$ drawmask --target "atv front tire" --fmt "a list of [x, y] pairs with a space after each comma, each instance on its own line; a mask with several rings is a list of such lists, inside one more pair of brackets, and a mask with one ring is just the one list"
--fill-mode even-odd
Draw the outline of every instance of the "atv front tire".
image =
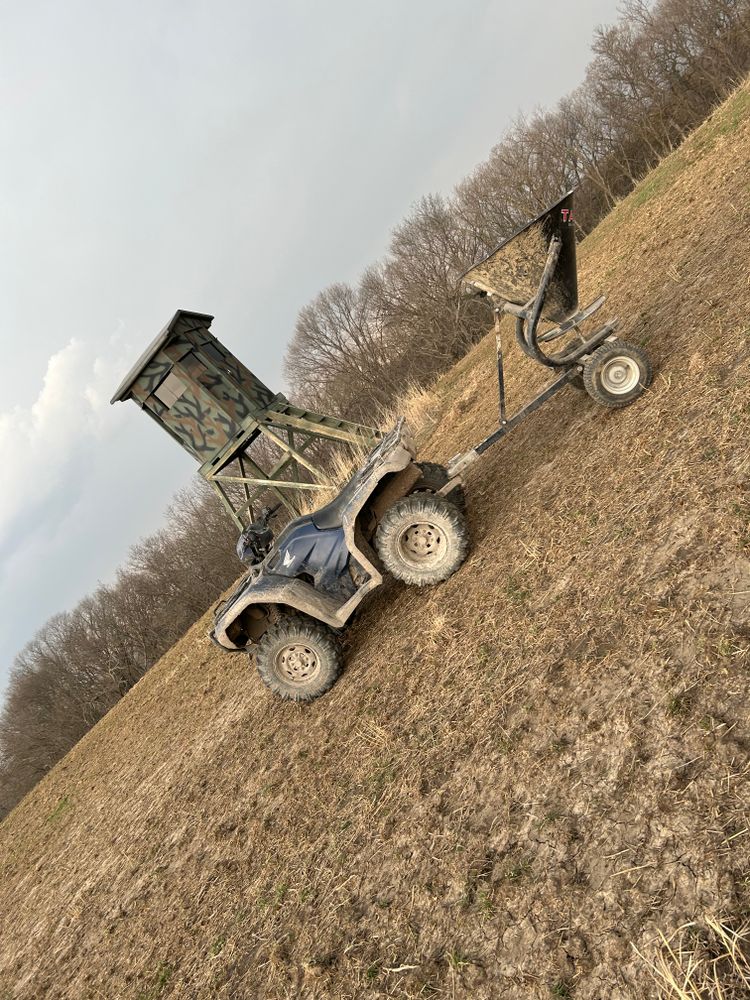
[[334, 684], [341, 672], [343, 659], [340, 642], [331, 629], [321, 623], [303, 616], [286, 615], [270, 627], [254, 648], [257, 668], [262, 681], [277, 695], [283, 699], [301, 702], [311, 701], [327, 692]]
[[449, 578], [463, 563], [469, 549], [469, 533], [464, 516], [455, 504], [446, 498], [417, 492], [394, 503], [385, 513], [375, 534], [375, 546], [386, 570], [396, 578], [408, 584], [422, 586], [435, 584]]

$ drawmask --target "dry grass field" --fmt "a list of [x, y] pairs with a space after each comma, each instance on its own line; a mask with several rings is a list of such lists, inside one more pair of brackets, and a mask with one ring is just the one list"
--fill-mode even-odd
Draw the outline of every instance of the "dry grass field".
[[[621, 336], [647, 346], [656, 369], [653, 388], [623, 412], [605, 412], [585, 395], [568, 388], [470, 470], [467, 488], [474, 545], [465, 567], [447, 583], [426, 592], [386, 584], [347, 632], [348, 669], [329, 696], [306, 707], [280, 703], [265, 690], [246, 656], [224, 655], [206, 639], [208, 616], [201, 620], [0, 825], [0, 999], [147, 1000], [229, 998], [492, 998], [733, 998], [750, 995], [743, 930], [750, 915], [750, 205], [750, 86], [746, 85], [611, 213], [580, 248], [582, 301], [608, 291], [605, 313], [622, 317]], [[492, 340], [488, 337], [419, 402], [431, 428], [423, 455], [444, 460], [486, 435], [496, 421]], [[507, 365], [510, 401], [527, 399], [547, 377], [513, 348]]]

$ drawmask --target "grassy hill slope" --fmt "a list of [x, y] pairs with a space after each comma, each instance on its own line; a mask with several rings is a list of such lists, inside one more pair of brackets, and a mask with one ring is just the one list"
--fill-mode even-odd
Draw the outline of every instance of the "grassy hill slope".
[[[572, 389], [566, 390], [473, 468], [468, 483], [474, 550], [460, 573], [437, 589], [420, 593], [391, 583], [372, 599], [347, 635], [349, 669], [329, 696], [307, 708], [280, 703], [263, 688], [246, 657], [224, 655], [209, 643], [203, 618], [0, 825], [0, 998], [17, 998], [452, 997], [572, 997], [590, 1000], [655, 996], [646, 967], [632, 946], [653, 955], [659, 934], [710, 913], [738, 923], [750, 910], [750, 656], [750, 462], [747, 445], [750, 420], [750, 86], [744, 87], [616, 208], [580, 248], [582, 301], [607, 291], [606, 313], [622, 317], [621, 335], [648, 346], [656, 371], [653, 388], [637, 405], [609, 413]], [[444, 459], [474, 443], [496, 424], [493, 345], [488, 338], [437, 385], [426, 457]], [[544, 372], [512, 351], [508, 374], [510, 399], [522, 401], [547, 380]]]

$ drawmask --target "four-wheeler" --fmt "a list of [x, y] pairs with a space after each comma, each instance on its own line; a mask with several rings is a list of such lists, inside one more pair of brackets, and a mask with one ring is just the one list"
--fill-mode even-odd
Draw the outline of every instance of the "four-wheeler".
[[211, 638], [226, 650], [252, 649], [259, 672], [266, 684], [281, 697], [301, 701], [316, 698], [330, 688], [343, 668], [339, 634], [366, 595], [382, 583], [384, 570], [405, 583], [420, 586], [439, 583], [455, 572], [468, 554], [469, 539], [460, 480], [451, 481], [443, 466], [415, 462], [416, 449], [402, 419], [379, 443], [362, 466], [331, 503], [288, 524], [273, 545], [266, 525], [271, 512], [264, 511], [259, 522], [245, 530], [238, 546], [251, 569], [227, 600], [217, 606]]
[[[618, 408], [635, 400], [651, 382], [651, 368], [644, 351], [613, 336], [616, 320], [583, 337], [577, 328], [604, 303], [604, 296], [579, 312], [571, 192], [473, 266], [463, 277], [469, 293], [490, 297], [495, 317], [499, 398], [499, 427], [471, 450], [456, 456], [447, 466], [418, 462], [414, 444], [402, 419], [381, 441], [332, 502], [317, 511], [289, 522], [274, 543], [268, 524], [270, 510], [242, 533], [237, 550], [251, 567], [227, 600], [217, 605], [211, 639], [226, 650], [252, 652], [262, 679], [278, 696], [307, 702], [330, 689], [343, 667], [340, 634], [365, 596], [381, 584], [386, 573], [407, 584], [422, 586], [440, 583], [456, 572], [468, 554], [469, 544], [462, 480], [463, 471], [543, 403], [569, 384], [586, 391], [596, 402], [608, 407]], [[559, 372], [556, 379], [512, 417], [506, 416], [500, 317], [503, 312], [516, 316], [516, 337], [521, 350], [536, 362]], [[547, 355], [540, 345], [572, 334], [561, 352]], [[557, 327], [539, 332], [542, 319], [558, 323]]]

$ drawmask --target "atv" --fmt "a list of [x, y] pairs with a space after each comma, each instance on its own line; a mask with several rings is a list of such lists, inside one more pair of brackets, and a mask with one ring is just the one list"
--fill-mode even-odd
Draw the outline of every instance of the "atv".
[[238, 555], [251, 566], [232, 594], [215, 608], [211, 639], [223, 649], [253, 653], [261, 679], [281, 698], [307, 702], [329, 691], [341, 672], [343, 661], [340, 634], [366, 596], [384, 581], [384, 572], [409, 585], [428, 586], [446, 580], [461, 566], [470, 547], [461, 479], [437, 464], [415, 462], [416, 449], [402, 419], [381, 441], [331, 503], [286, 525], [275, 542], [267, 522], [276, 510], [264, 509], [260, 518], [243, 531], [238, 542]]

